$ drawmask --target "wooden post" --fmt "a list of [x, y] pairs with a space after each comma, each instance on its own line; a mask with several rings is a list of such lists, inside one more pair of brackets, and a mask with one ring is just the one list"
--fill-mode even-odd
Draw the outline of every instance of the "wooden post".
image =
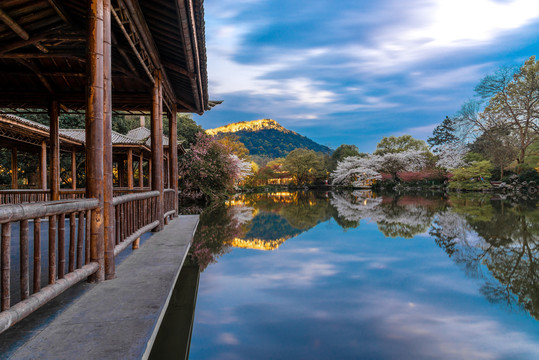
[[18, 189], [18, 170], [17, 153], [17, 149], [18, 148], [14, 147], [11, 150], [11, 188], [14, 189]]
[[60, 157], [59, 134], [59, 117], [60, 107], [58, 101], [54, 100], [49, 105], [50, 131], [50, 152], [51, 186], [50, 184], [51, 192], [51, 200], [59, 200], [60, 180]]
[[143, 153], [142, 150], [139, 156], [139, 165], [138, 163], [139, 171], [139, 187], [142, 189], [144, 186], [143, 166]]
[[152, 184], [152, 160], [150, 156], [150, 159], [148, 161], [148, 173], [149, 171], [148, 178], [148, 188], [149, 186], [152, 190], [153, 189]]
[[77, 176], [76, 171], [77, 173], [76, 154], [76, 150], [72, 150], [71, 157], [71, 167], [72, 177], [72, 181], [71, 188], [75, 190], [77, 186]]
[[40, 165], [39, 163], [40, 171], [40, 181], [41, 189], [46, 190], [47, 188], [47, 148], [46, 143], [44, 140], [41, 144]]
[[128, 188], [133, 190], [134, 186], [133, 165], [133, 157], [132, 150], [130, 147], [128, 150], [127, 172], [128, 180]]
[[105, 279], [107, 280], [115, 278], [115, 266], [114, 249], [115, 245], [114, 232], [114, 223], [115, 219], [114, 215], [113, 194], [113, 173], [112, 150], [112, 72], [111, 29], [111, 0], [103, 0], [103, 55], [104, 77], [104, 114], [103, 137], [104, 144], [103, 153], [104, 179], [104, 234], [105, 256]]
[[163, 160], [163, 151], [162, 140], [163, 136], [162, 125], [162, 75], [159, 71], [155, 71], [155, 81], [153, 89], [152, 98], [151, 127], [151, 139], [152, 161], [152, 190], [157, 190], [160, 194], [157, 200], [157, 213], [159, 224], [155, 230], [159, 231], [163, 229], [164, 225], [164, 201]]
[[167, 188], [171, 188], [171, 185], [169, 180], [170, 170], [169, 165], [170, 167], [170, 157], [167, 155], [164, 160], [164, 166], [163, 164], [164, 174], [164, 183], [166, 187]]
[[177, 217], [178, 211], [178, 166], [177, 143], [177, 104], [172, 104], [172, 110], [169, 114], [169, 159], [170, 157], [169, 166], [169, 187], [173, 189], [175, 193], [175, 202], [175, 214]]
[[103, 119], [104, 115], [103, 92], [104, 81], [103, 56], [103, 0], [88, 0], [87, 52], [87, 78], [86, 137], [86, 155], [87, 177], [86, 187], [87, 198], [94, 198], [98, 200], [98, 208], [92, 211], [90, 230], [90, 261], [99, 263], [99, 270], [91, 276], [90, 281], [99, 282], [105, 279], [104, 262], [104, 203], [104, 182]]

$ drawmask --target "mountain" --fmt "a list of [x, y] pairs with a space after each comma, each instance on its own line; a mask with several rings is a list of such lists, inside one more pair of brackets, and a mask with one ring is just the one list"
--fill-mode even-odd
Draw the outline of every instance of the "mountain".
[[284, 127], [274, 120], [270, 119], [260, 119], [262, 120], [247, 121], [234, 123], [218, 128], [206, 130], [207, 134], [218, 137], [229, 134], [233, 134], [237, 136], [239, 141], [243, 143], [252, 155], [268, 156], [272, 158], [284, 157], [291, 151], [298, 148], [307, 148], [318, 152], [331, 153], [332, 151], [329, 147], [319, 144], [310, 139]]

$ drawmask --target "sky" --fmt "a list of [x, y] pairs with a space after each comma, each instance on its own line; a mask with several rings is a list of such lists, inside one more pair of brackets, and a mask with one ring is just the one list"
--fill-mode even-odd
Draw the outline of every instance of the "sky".
[[193, 118], [206, 130], [234, 122], [270, 118], [286, 127], [334, 149], [343, 144], [355, 144], [361, 151], [372, 152], [383, 136], [409, 134], [425, 141], [443, 119], [456, 113], [464, 102], [474, 96], [474, 88], [482, 78], [504, 65], [520, 65], [532, 55], [539, 55], [539, 0], [534, 0], [296, 0], [205, 0], [206, 39], [210, 99], [225, 101], [205, 114]]

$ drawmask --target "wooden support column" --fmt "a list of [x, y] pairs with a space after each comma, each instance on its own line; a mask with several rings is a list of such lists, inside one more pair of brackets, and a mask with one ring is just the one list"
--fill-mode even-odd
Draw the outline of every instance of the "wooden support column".
[[163, 151], [162, 140], [163, 136], [162, 125], [162, 75], [159, 70], [154, 73], [155, 81], [152, 96], [151, 130], [152, 171], [152, 190], [157, 190], [160, 194], [157, 203], [157, 212], [159, 223], [155, 230], [159, 231], [163, 229], [164, 225], [164, 198], [163, 155]]
[[175, 215], [178, 216], [178, 166], [177, 143], [177, 105], [173, 103], [171, 112], [169, 114], [169, 167], [169, 187], [173, 189], [175, 193]]
[[153, 189], [152, 182], [152, 160], [150, 156], [150, 159], [148, 161], [148, 173], [149, 171], [148, 178], [148, 186], [151, 188], [149, 189]]
[[72, 181], [71, 188], [75, 190], [77, 186], [77, 173], [76, 154], [76, 150], [72, 150], [71, 155], [71, 167], [72, 177]]
[[144, 186], [143, 166], [143, 155], [142, 150], [139, 156], [139, 162], [138, 166], [139, 170], [139, 187], [142, 189]]
[[128, 169], [127, 168], [128, 184], [128, 188], [133, 190], [134, 186], [133, 165], [133, 156], [132, 149], [128, 149], [128, 159], [127, 163]]
[[104, 77], [104, 114], [103, 137], [104, 144], [103, 153], [104, 179], [104, 232], [105, 254], [105, 279], [107, 280], [115, 278], [115, 266], [114, 249], [115, 245], [114, 232], [114, 222], [115, 216], [113, 202], [113, 172], [112, 149], [112, 61], [111, 38], [111, 0], [103, 0], [103, 55]]
[[169, 177], [170, 172], [169, 171], [170, 161], [170, 157], [167, 155], [164, 160], [163, 168], [164, 170], [164, 183], [166, 187], [167, 188], [171, 188]]
[[60, 156], [59, 133], [59, 121], [60, 105], [58, 101], [54, 100], [49, 105], [50, 131], [50, 166], [51, 172], [50, 176], [51, 180], [50, 186], [51, 190], [51, 200], [59, 200], [60, 180]]
[[15, 147], [11, 148], [11, 188], [14, 189], [18, 189], [18, 170], [17, 153], [17, 149], [18, 148]]
[[104, 156], [103, 146], [104, 98], [103, 90], [104, 84], [103, 51], [103, 0], [88, 0], [87, 33], [87, 88], [86, 127], [86, 156], [87, 178], [86, 186], [87, 198], [94, 198], [98, 200], [98, 208], [92, 212], [90, 227], [90, 261], [99, 263], [99, 270], [91, 276], [90, 281], [99, 282], [105, 279], [104, 262], [104, 184], [104, 168], [103, 164]]
[[40, 183], [41, 189], [46, 190], [47, 188], [47, 148], [46, 143], [44, 140], [41, 144], [40, 163], [39, 162], [40, 172]]

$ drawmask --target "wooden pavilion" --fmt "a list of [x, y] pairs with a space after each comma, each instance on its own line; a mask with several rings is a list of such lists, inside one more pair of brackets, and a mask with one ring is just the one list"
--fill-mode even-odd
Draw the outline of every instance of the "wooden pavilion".
[[[41, 145], [48, 134], [50, 177], [50, 203], [0, 206], [1, 242], [1, 297], [0, 332], [75, 283], [88, 277], [95, 281], [115, 278], [115, 256], [143, 232], [162, 229], [166, 218], [177, 214], [177, 146], [168, 147], [168, 170], [164, 170], [163, 127], [163, 114], [168, 116], [172, 144], [176, 144], [176, 112], [190, 112], [201, 114], [215, 103], [208, 101], [203, 0], [87, 0], [1, 0], [0, 5], [0, 107], [2, 111], [20, 115], [39, 112], [49, 115], [49, 130], [39, 129]], [[147, 144], [151, 161], [151, 191], [113, 197], [113, 147], [112, 112], [123, 114], [151, 114], [150, 140]], [[60, 201], [59, 156], [61, 148], [81, 149], [81, 138], [69, 132], [59, 132], [59, 116], [61, 112], [85, 113], [84, 149], [86, 161], [86, 180], [85, 199]], [[12, 223], [20, 223], [20, 301], [13, 306], [10, 291], [10, 245]], [[49, 218], [48, 285], [42, 288], [40, 282], [41, 256], [39, 252], [40, 232], [35, 230], [44, 216]], [[33, 277], [29, 273], [28, 258], [29, 220], [34, 222]], [[69, 220], [69, 245], [64, 243], [65, 232], [64, 223]], [[25, 143], [19, 139], [9, 139], [11, 145]], [[165, 172], [169, 178], [170, 189], [165, 190]], [[33, 288], [30, 292], [29, 280], [33, 278]], [[68, 248], [68, 257], [64, 251], [64, 245]]]

